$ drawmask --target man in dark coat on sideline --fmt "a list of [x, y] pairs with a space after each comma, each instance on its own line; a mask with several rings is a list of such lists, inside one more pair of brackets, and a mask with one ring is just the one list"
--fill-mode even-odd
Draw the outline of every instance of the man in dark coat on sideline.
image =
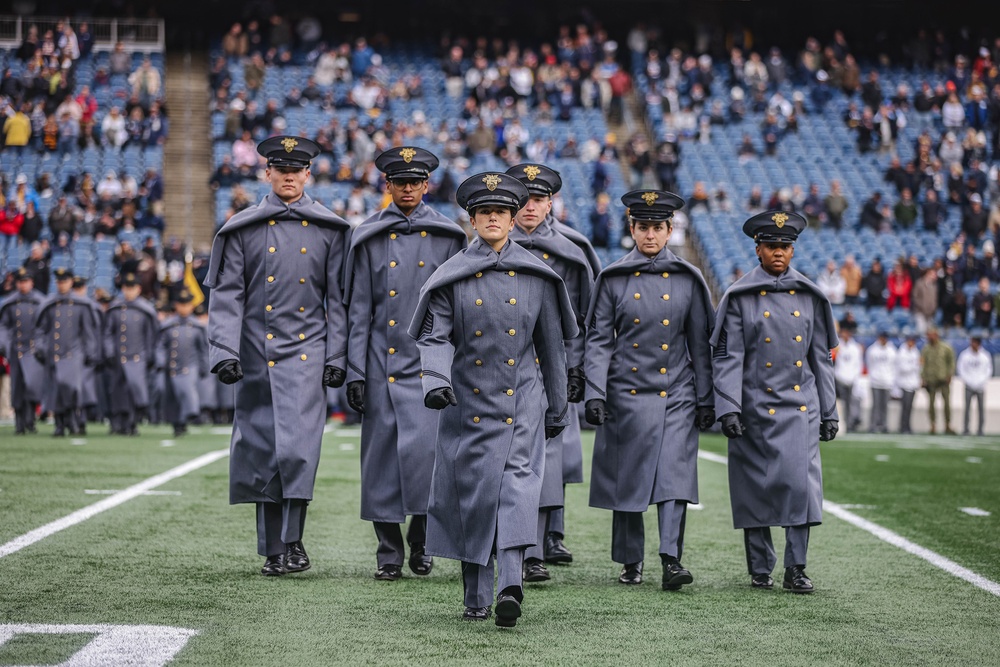
[[823, 492], [819, 442], [833, 440], [839, 428], [831, 350], [838, 345], [831, 305], [818, 287], [790, 266], [794, 242], [806, 225], [805, 219], [794, 213], [770, 211], [753, 216], [744, 225], [743, 232], [755, 240], [760, 265], [728, 288], [718, 307], [712, 339], [716, 413], [721, 415], [722, 431], [729, 439], [729, 481], [735, 529], [743, 529], [751, 586], [770, 590], [776, 558], [770, 534], [770, 526], [785, 526], [786, 538], [783, 587], [795, 593], [812, 593], [813, 585], [805, 572], [810, 527], [821, 523]]
[[258, 145], [258, 152], [267, 159], [266, 175], [273, 189], [257, 204], [232, 217], [216, 234], [205, 284], [211, 288], [209, 333], [210, 367], [224, 384], [236, 384], [235, 413], [230, 462], [230, 503], [257, 503], [258, 552], [267, 559], [260, 573], [269, 577], [304, 571], [311, 566], [302, 542], [307, 503], [312, 498], [326, 416], [326, 388], [344, 384], [347, 349], [346, 309], [343, 303], [343, 267], [349, 224], [304, 193], [311, 160], [321, 152], [317, 144], [301, 137], [275, 136]]
[[440, 265], [466, 246], [467, 236], [460, 226], [422, 201], [427, 191], [429, 174], [440, 164], [436, 156], [423, 149], [405, 146], [389, 149], [376, 158], [375, 165], [385, 175], [392, 204], [364, 221], [353, 233], [347, 259], [344, 296], [348, 304], [347, 400], [351, 408], [363, 415], [361, 427], [361, 519], [373, 522], [378, 542], [376, 579], [392, 581], [400, 579], [405, 552], [400, 524], [412, 516], [405, 540], [410, 547], [409, 568], [417, 575], [429, 575], [434, 561], [425, 553], [426, 517], [439, 415], [423, 406], [419, 354], [415, 341], [406, 334], [421, 287]]

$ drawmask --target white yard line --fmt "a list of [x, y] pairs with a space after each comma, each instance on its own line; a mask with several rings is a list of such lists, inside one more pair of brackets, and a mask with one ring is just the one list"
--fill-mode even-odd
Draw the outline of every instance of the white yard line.
[[[859, 516], [836, 503], [824, 500], [823, 506], [826, 511], [892, 545], [920, 558], [954, 576], [962, 579], [991, 594], [1000, 597], [1000, 584], [978, 574], [939, 554], [917, 544], [892, 531]], [[698, 458], [727, 465], [727, 458], [710, 452], [699, 451]]]
[[228, 448], [207, 453], [172, 469], [156, 475], [104, 499], [31, 531], [0, 546], [0, 558], [7, 556], [65, 529], [73, 526], [135, 498], [166, 483], [210, 464], [228, 455]]

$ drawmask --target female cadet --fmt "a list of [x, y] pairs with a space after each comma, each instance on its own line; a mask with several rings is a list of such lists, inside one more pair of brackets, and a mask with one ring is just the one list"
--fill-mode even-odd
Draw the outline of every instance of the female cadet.
[[514, 216], [528, 199], [528, 191], [520, 181], [503, 173], [480, 173], [466, 180], [457, 191], [456, 200], [468, 211], [478, 236], [467, 249], [445, 261], [424, 285], [409, 330], [420, 350], [425, 405], [441, 412], [428, 509], [426, 553], [462, 561], [466, 620], [485, 620], [491, 614], [495, 557], [498, 572], [496, 625], [512, 627], [521, 613], [524, 548], [534, 544], [545, 452], [544, 439], [557, 436], [568, 424], [566, 359], [563, 340], [576, 337], [578, 329], [566, 289], [558, 275], [522, 247], [509, 241]]
[[668, 250], [672, 212], [685, 204], [679, 196], [664, 191], [634, 191], [623, 195], [636, 248], [598, 274], [588, 318], [585, 372], [587, 380], [586, 421], [599, 426], [595, 439], [590, 506], [613, 510], [612, 559], [624, 565], [618, 580], [621, 584], [639, 584], [642, 580], [644, 549], [643, 513], [652, 504], [657, 505], [664, 590], [676, 590], [694, 580], [680, 562], [687, 503], [698, 503], [697, 484], [698, 429], [707, 429], [715, 422], [708, 334], [714, 321], [709, 291], [700, 271]]

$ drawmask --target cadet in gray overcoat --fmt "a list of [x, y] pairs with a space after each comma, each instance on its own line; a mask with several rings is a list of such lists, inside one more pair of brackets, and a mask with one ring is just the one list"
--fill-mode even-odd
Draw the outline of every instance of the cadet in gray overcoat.
[[[552, 196], [561, 189], [562, 181], [558, 172], [539, 164], [520, 164], [508, 169], [506, 173], [520, 180], [529, 191], [529, 200], [517, 214], [510, 239], [525, 248], [559, 275], [567, 288], [581, 335], [566, 342], [569, 403], [580, 403], [584, 394], [584, 374], [583, 363], [584, 349], [583, 320], [589, 305], [594, 277], [586, 252], [555, 228], [555, 221], [551, 215]], [[533, 582], [550, 580], [551, 575], [542, 562], [567, 563], [572, 561], [572, 554], [563, 544], [564, 530], [561, 520], [555, 529], [551, 524], [552, 512], [563, 510], [566, 482], [582, 482], [582, 448], [577, 410], [570, 408], [569, 413], [570, 425], [558, 436], [546, 441], [546, 463], [540, 502], [537, 543], [525, 551], [524, 581]]]
[[712, 338], [716, 411], [729, 442], [729, 478], [734, 527], [743, 530], [752, 587], [770, 589], [776, 558], [770, 534], [770, 526], [785, 526], [786, 540], [783, 587], [797, 593], [810, 593], [814, 588], [805, 571], [810, 526], [820, 524], [823, 497], [819, 441], [833, 440], [839, 428], [831, 350], [838, 344], [830, 302], [815, 284], [789, 266], [794, 253], [793, 243], [807, 223], [799, 214], [768, 211], [747, 219], [742, 231], [755, 240], [760, 265], [730, 286], [720, 302]]
[[440, 265], [467, 246], [467, 235], [460, 226], [421, 201], [428, 188], [428, 176], [440, 163], [434, 154], [420, 148], [406, 146], [389, 149], [378, 156], [374, 164], [385, 176], [392, 203], [354, 229], [347, 258], [345, 299], [349, 304], [347, 399], [350, 407], [361, 414], [361, 519], [373, 522], [378, 541], [376, 580], [399, 580], [405, 553], [400, 524], [412, 516], [405, 540], [410, 547], [409, 568], [417, 575], [428, 575], [434, 562], [425, 552], [426, 515], [437, 432], [438, 414], [424, 408], [420, 376], [420, 358], [415, 341], [406, 334], [422, 286]]
[[74, 413], [82, 404], [82, 392], [85, 366], [94, 365], [99, 357], [99, 333], [93, 329], [93, 319], [89, 303], [72, 294], [73, 273], [67, 269], [56, 269], [55, 274], [57, 291], [43, 303], [38, 313], [34, 338], [35, 357], [45, 366], [46, 371], [44, 404], [54, 413], [55, 426], [53, 437], [65, 436], [67, 429], [72, 434], [77, 434]]
[[478, 236], [467, 250], [444, 263], [424, 286], [409, 329], [420, 350], [425, 405], [441, 412], [428, 512], [427, 553], [462, 561], [466, 620], [485, 620], [491, 612], [495, 555], [498, 570], [496, 624], [511, 628], [521, 614], [523, 549], [536, 543], [536, 523], [545, 459], [545, 439], [557, 436], [568, 423], [566, 359], [563, 341], [578, 335], [574, 312], [562, 281], [555, 272], [508, 238], [515, 214], [529, 197], [525, 186], [507, 174], [484, 173], [469, 178], [457, 189], [457, 202], [468, 210]]
[[141, 287], [136, 274], [128, 273], [121, 276], [121, 295], [111, 303], [104, 317], [104, 332], [103, 337], [104, 357], [110, 369], [111, 434], [137, 435], [137, 425], [146, 415], [150, 402], [150, 375], [157, 366], [156, 351], [159, 329], [159, 322], [155, 307], [146, 299], [141, 296]]
[[326, 416], [326, 387], [344, 384], [347, 346], [346, 309], [343, 303], [342, 279], [348, 224], [304, 193], [310, 162], [321, 150], [313, 141], [299, 137], [277, 136], [258, 144], [258, 152], [267, 158], [267, 177], [273, 188], [260, 203], [237, 214], [220, 229], [215, 238], [205, 285], [213, 289], [209, 307], [210, 367], [224, 384], [236, 384], [235, 413], [230, 462], [230, 503], [257, 503], [258, 552], [267, 558], [261, 574], [272, 576], [307, 570], [311, 565], [302, 543], [307, 502], [312, 498]]
[[193, 316], [193, 295], [186, 289], [181, 289], [174, 303], [175, 315], [162, 322], [159, 338], [159, 355], [163, 360], [163, 372], [165, 376], [165, 391], [164, 414], [165, 420], [172, 424], [175, 437], [186, 434], [188, 423], [196, 419], [200, 414], [199, 385], [201, 378], [209, 377], [207, 333], [204, 327]]
[[586, 355], [586, 419], [597, 427], [592, 470], [590, 506], [613, 510], [612, 560], [624, 564], [618, 582], [625, 584], [641, 584], [645, 549], [643, 514], [651, 504], [657, 505], [663, 590], [676, 590], [694, 579], [681, 563], [687, 504], [698, 502], [697, 469], [698, 431], [710, 428], [714, 421], [711, 363], [708, 339], [714, 317], [709, 290], [699, 270], [673, 254], [666, 245], [672, 231], [671, 216], [685, 204], [679, 196], [665, 191], [639, 190], [623, 195], [635, 248], [627, 255], [604, 269], [597, 280], [588, 319]]
[[16, 292], [0, 303], [0, 354], [8, 359], [11, 382], [11, 401], [15, 416], [15, 434], [36, 433], [35, 418], [36, 410], [41, 401], [44, 382], [43, 365], [35, 358], [33, 341], [37, 315], [44, 298], [34, 287], [32, 275], [22, 267], [15, 272]]

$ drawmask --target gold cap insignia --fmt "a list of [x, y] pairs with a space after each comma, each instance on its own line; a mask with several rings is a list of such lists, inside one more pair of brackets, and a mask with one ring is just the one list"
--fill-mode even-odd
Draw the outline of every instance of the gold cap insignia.
[[533, 181], [541, 171], [539, 167], [532, 165], [527, 165], [523, 170], [527, 177], [529, 181]]
[[281, 142], [282, 146], [284, 147], [285, 151], [289, 153], [298, 145], [298, 141], [296, 139], [289, 137], [285, 137]]
[[779, 229], [783, 227], [789, 216], [784, 213], [780, 212], [776, 213], [772, 216], [772, 221], [774, 221], [776, 225]]
[[409, 164], [412, 160], [416, 153], [415, 149], [409, 148], [404, 148], [398, 153], [403, 159], [405, 163]]
[[481, 180], [486, 184], [487, 189], [492, 192], [496, 189], [498, 185], [502, 182], [502, 176], [495, 174], [489, 174]]
[[647, 192], [642, 195], [643, 200], [644, 199], [648, 206], [652, 206], [659, 197], [655, 192]]

